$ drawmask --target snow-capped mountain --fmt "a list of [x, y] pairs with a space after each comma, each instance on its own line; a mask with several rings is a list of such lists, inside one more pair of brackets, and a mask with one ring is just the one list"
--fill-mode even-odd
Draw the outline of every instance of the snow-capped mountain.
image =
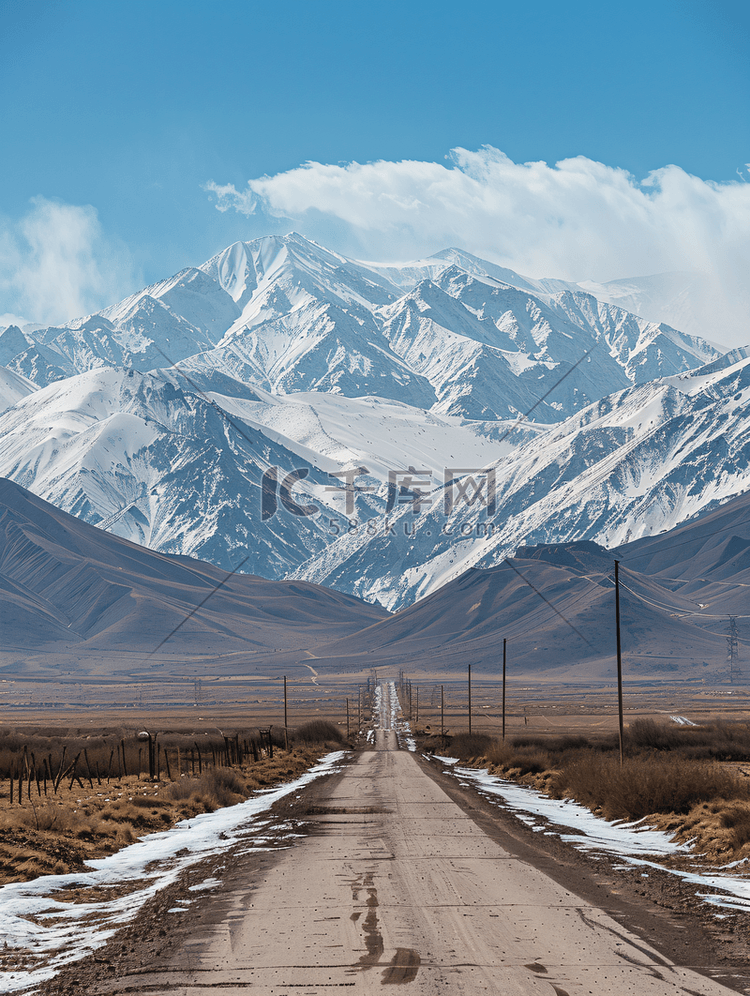
[[395, 509], [387, 525], [384, 518], [339, 538], [296, 572], [298, 576], [376, 601], [393, 611], [430, 594], [469, 568], [495, 565], [523, 545], [587, 539], [611, 547], [666, 530], [749, 489], [750, 481], [750, 351], [744, 348], [688, 374], [665, 378], [603, 398], [494, 464], [494, 508], [486, 503], [490, 486], [487, 474], [465, 475], [465, 497], [475, 496], [475, 484], [484, 484], [484, 492], [471, 504], [455, 490], [448, 510], [445, 502], [451, 488], [437, 489], [417, 507], [406, 503]]
[[[726, 357], [708, 342], [647, 321], [559, 280], [531, 280], [452, 248], [420, 261], [390, 266], [353, 261], [293, 234], [237, 243], [201, 265], [159, 282], [96, 314], [56, 328], [6, 328], [0, 336], [0, 473], [86, 521], [158, 550], [198, 556], [232, 570], [247, 555], [243, 569], [268, 577], [305, 576], [393, 607], [407, 604], [474, 564], [495, 562], [521, 543], [590, 537], [609, 543], [680, 521], [718, 499], [744, 490], [742, 399], [735, 404], [731, 433], [719, 420], [728, 412], [732, 378], [743, 380], [743, 356]], [[406, 502], [439, 503], [481, 468], [491, 468], [497, 491], [488, 531], [483, 502], [466, 491], [448, 512], [449, 534], [432, 512], [414, 516]], [[686, 495], [678, 478], [702, 443], [708, 448], [702, 477]], [[395, 518], [410, 530], [396, 539], [377, 530]], [[714, 458], [735, 431], [730, 470]]]
[[278, 577], [326, 545], [329, 533], [318, 517], [275, 516], [260, 527], [262, 476], [272, 466], [301, 468], [310, 475], [306, 489], [326, 495], [327, 475], [246, 424], [239, 433], [219, 408], [199, 396], [183, 392], [166, 378], [110, 368], [89, 371], [29, 394], [0, 417], [0, 475], [13, 480], [58, 507], [115, 534], [163, 552], [196, 555], [231, 570], [245, 558], [244, 571]]
[[618, 389], [691, 368], [719, 355], [719, 351], [701, 340], [646, 321], [558, 281], [532, 281], [453, 249], [421, 262], [388, 268], [351, 261], [293, 234], [236, 244], [205, 263], [154, 285], [99, 313], [61, 328], [49, 328], [21, 334], [29, 343], [4, 361], [8, 367], [40, 385], [91, 369], [115, 365], [147, 372], [177, 362], [190, 373], [216, 371], [275, 393], [319, 390], [354, 397], [369, 395], [473, 419], [507, 419], [533, 407], [536, 421], [556, 421]]
[[0, 365], [0, 413], [12, 406], [23, 397], [38, 390], [37, 385], [20, 375]]

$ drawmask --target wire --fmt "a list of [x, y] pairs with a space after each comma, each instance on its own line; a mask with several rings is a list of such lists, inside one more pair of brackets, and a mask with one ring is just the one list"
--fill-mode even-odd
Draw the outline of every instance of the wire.
[[[681, 546], [704, 541], [720, 533], [729, 531], [735, 527], [750, 523], [750, 515], [746, 519], [741, 519], [737, 522], [733, 522], [731, 526], [724, 526], [713, 531], [700, 536], [674, 543], [669, 542], [669, 549], [670, 551]], [[668, 533], [655, 536], [643, 537], [637, 540], [631, 541], [634, 543], [644, 542], [648, 540], [658, 543], [662, 537], [669, 534]], [[683, 530], [698, 523], [688, 520], [673, 528], [676, 530]], [[648, 555], [645, 553], [641, 553], [633, 552], [633, 560]], [[725, 504], [733, 500], [743, 495], [736, 495]], [[719, 510], [715, 508], [709, 515]], [[726, 506], [720, 506], [721, 509]], [[617, 551], [621, 548], [615, 548]]]
[[[721, 581], [708, 578], [699, 577], [693, 578], [676, 578], [666, 577], [660, 574], [655, 575], [640, 575], [654, 578], [659, 580], [689, 583], [697, 581], [702, 582], [707, 584], [724, 585], [736, 587], [750, 587], [750, 584], [733, 581]], [[635, 572], [628, 570], [628, 573], [635, 574]]]
[[725, 618], [731, 615], [737, 618], [750, 618], [750, 615], [740, 615], [733, 613], [705, 613], [701, 611], [681, 611], [674, 606], [670, 606], [664, 603], [659, 603], [648, 599], [636, 592], [628, 586], [621, 582], [621, 586], [631, 593], [635, 597], [646, 604], [652, 605], [670, 612], [671, 615], [680, 618], [685, 618], [691, 616], [695, 616], [706, 619], [711, 618]]
[[180, 367], [178, 363], [172, 361], [159, 347], [154, 344], [156, 351], [166, 360], [170, 367], [175, 369], [188, 383], [199, 396], [208, 404], [251, 446], [255, 447], [256, 443], [249, 436], [231, 416], [206, 394], [192, 378]]
[[525, 421], [538, 406], [581, 364], [600, 344], [600, 340], [597, 340], [593, 346], [588, 350], [558, 379], [528, 410], [518, 418], [512, 427], [499, 437], [496, 443], [500, 444], [518, 428], [521, 423]]
[[506, 558], [505, 561], [520, 578], [526, 584], [565, 622], [588, 646], [592, 646], [586, 638], [582, 634], [529, 580]]
[[692, 611], [685, 610], [681, 610], [676, 606], [658, 602], [649, 599], [644, 596], [639, 594], [621, 581], [620, 583], [621, 587], [628, 591], [635, 597], [646, 604], [669, 611], [672, 615], [681, 617], [700, 614]]
[[247, 555], [241, 562], [241, 563], [222, 579], [206, 596], [160, 643], [147, 657], [147, 659], [151, 657], [209, 600], [223, 585], [227, 583], [232, 576], [236, 574], [249, 558]]

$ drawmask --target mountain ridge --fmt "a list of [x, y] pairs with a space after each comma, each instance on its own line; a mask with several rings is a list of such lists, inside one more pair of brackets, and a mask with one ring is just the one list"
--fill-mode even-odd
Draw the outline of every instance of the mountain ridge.
[[[470, 566], [491, 566], [525, 543], [588, 538], [615, 544], [652, 529], [667, 528], [744, 489], [746, 472], [746, 349], [725, 355], [709, 343], [626, 312], [564, 281], [529, 279], [454, 248], [399, 266], [354, 261], [293, 234], [241, 242], [68, 326], [2, 331], [0, 349], [11, 355], [0, 381], [0, 472], [87, 521], [163, 551], [201, 556], [230, 570], [247, 554], [247, 569], [273, 577], [304, 577], [397, 608], [423, 597]], [[497, 492], [488, 526], [483, 501], [468, 505], [469, 492], [447, 516], [411, 513], [444, 506], [448, 495], [490, 475]]]

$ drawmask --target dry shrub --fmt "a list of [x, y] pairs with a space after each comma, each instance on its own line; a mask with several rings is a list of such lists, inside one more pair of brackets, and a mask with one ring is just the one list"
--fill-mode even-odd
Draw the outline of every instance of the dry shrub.
[[331, 741], [339, 743], [344, 739], [343, 735], [337, 726], [331, 722], [320, 719], [316, 719], [304, 724], [296, 729], [294, 733], [294, 739], [306, 743], [322, 744]]
[[522, 742], [524, 746], [518, 747], [518, 739], [511, 742], [494, 739], [484, 755], [491, 766], [518, 776], [541, 773], [553, 766], [553, 758], [549, 751], [538, 744], [543, 743], [542, 738], [524, 738]]
[[16, 823], [29, 828], [46, 831], [54, 830], [60, 832], [74, 830], [80, 826], [80, 822], [77, 818], [78, 814], [73, 814], [71, 810], [54, 802], [49, 802], [34, 806], [27, 806], [22, 810], [14, 812]]
[[173, 800], [181, 800], [188, 799], [200, 793], [202, 785], [202, 780], [197, 778], [187, 777], [183, 777], [178, 781], [171, 783], [165, 790], [167, 797]]
[[504, 741], [500, 739], [494, 739], [484, 755], [491, 766], [502, 768], [507, 768], [511, 766], [511, 761], [515, 754], [515, 750], [508, 741]]
[[591, 741], [587, 737], [580, 735], [562, 735], [552, 739], [545, 745], [548, 750], [561, 753], [573, 750], [577, 750], [589, 748], [593, 746]]
[[285, 748], [287, 740], [283, 726], [273, 726], [271, 729], [271, 740], [274, 747]]
[[735, 849], [739, 848], [750, 841], [750, 805], [735, 804], [725, 809], [721, 814], [720, 819], [723, 826], [732, 830], [732, 844]]
[[538, 774], [548, 770], [553, 764], [551, 757], [548, 751], [537, 749], [528, 749], [515, 752], [512, 758], [511, 763], [512, 767], [522, 775], [527, 774]]
[[547, 746], [550, 741], [545, 737], [539, 735], [525, 734], [513, 738], [510, 742], [514, 748], [518, 749], [529, 748], [538, 748]]
[[656, 722], [652, 719], [642, 718], [634, 721], [628, 726], [627, 737], [629, 743], [637, 748], [657, 750], [671, 750], [681, 745], [680, 729]]
[[680, 749], [688, 756], [696, 758], [732, 761], [750, 761], [750, 727], [747, 723], [729, 722], [719, 722], [704, 727], [680, 729], [682, 743]]
[[750, 761], [750, 725], [743, 722], [721, 722], [707, 723], [700, 726], [674, 726], [651, 719], [638, 719], [631, 724], [626, 733], [629, 748], [643, 751], [648, 750], [670, 751], [695, 760]]
[[451, 754], [464, 762], [478, 757], [484, 757], [493, 746], [493, 738], [486, 734], [465, 732], [455, 735], [452, 739], [450, 745]]
[[[194, 798], [208, 812], [212, 812], [219, 808], [234, 804], [247, 795], [246, 785], [234, 769], [227, 768], [210, 768], [197, 779], [183, 779], [170, 785], [166, 792], [173, 798], [180, 799]], [[190, 783], [183, 786], [183, 782]]]
[[571, 794], [576, 800], [593, 809], [600, 809], [607, 818], [638, 819], [653, 813], [687, 813], [694, 804], [720, 797], [730, 799], [749, 798], [748, 786], [740, 781], [733, 773], [713, 764], [700, 763], [668, 755], [650, 755], [627, 758], [621, 768], [617, 756], [586, 750], [571, 758], [551, 780], [552, 792], [558, 797]]
[[151, 809], [155, 809], [167, 806], [170, 804], [162, 800], [153, 795], [137, 795], [128, 800], [130, 805], [137, 808]]

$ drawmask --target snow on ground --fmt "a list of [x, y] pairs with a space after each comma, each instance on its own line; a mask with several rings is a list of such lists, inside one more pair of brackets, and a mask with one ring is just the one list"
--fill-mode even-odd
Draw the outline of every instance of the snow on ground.
[[[146, 902], [177, 879], [183, 870], [211, 855], [224, 853], [231, 847], [245, 842], [255, 851], [266, 842], [262, 832], [271, 821], [255, 819], [276, 803], [319, 777], [337, 770], [346, 751], [331, 752], [294, 782], [259, 791], [243, 803], [183, 821], [169, 830], [148, 836], [110, 856], [87, 862], [92, 870], [62, 875], [44, 876], [29, 882], [11, 883], [0, 887], [0, 934], [4, 941], [6, 958], [13, 948], [28, 967], [24, 970], [0, 971], [0, 992], [12, 992], [32, 987], [54, 976], [58, 968], [79, 959], [105, 944], [118, 928], [133, 920]], [[108, 900], [100, 898], [102, 890], [120, 891], [132, 883], [132, 891]], [[55, 894], [68, 889], [81, 890], [75, 900], [57, 898]], [[208, 879], [191, 890], [213, 888], [220, 883], [214, 879]], [[86, 889], [94, 889], [96, 898], [86, 900]]]
[[[456, 759], [438, 757], [464, 785], [474, 787], [493, 802], [500, 801], [535, 831], [557, 836], [595, 858], [598, 851], [619, 856], [624, 863], [621, 868], [649, 868], [675, 875], [687, 884], [697, 886], [696, 897], [714, 906], [731, 911], [750, 911], [750, 879], [725, 873], [721, 869], [707, 872], [703, 869], [696, 871], [669, 867], [655, 859], [676, 855], [691, 856], [689, 844], [677, 842], [671, 835], [644, 825], [642, 821], [631, 823], [604, 820], [573, 801], [553, 799], [530, 787], [518, 785], [490, 775], [486, 769], [472, 769], [460, 767]], [[726, 867], [749, 866], [744, 860]], [[706, 890], [719, 890], [720, 894]]]
[[413, 466], [432, 479], [433, 486], [440, 487], [445, 483], [445, 468], [467, 467], [479, 469], [516, 450], [518, 440], [542, 431], [538, 427], [515, 433], [514, 442], [492, 440], [491, 435], [509, 435], [515, 423], [495, 421], [485, 422], [423, 410], [404, 403], [370, 396], [351, 398], [319, 392], [301, 392], [277, 396], [254, 386], [259, 402], [212, 393], [208, 396], [224, 410], [263, 432], [268, 437], [329, 473], [339, 472], [344, 466], [365, 465], [367, 474], [388, 483], [390, 473]]
[[[620, 855], [664, 855], [690, 852], [688, 845], [678, 843], [667, 833], [642, 826], [642, 821], [635, 823], [610, 822], [596, 816], [588, 809], [570, 800], [553, 799], [531, 788], [504, 781], [488, 774], [486, 770], [469, 769], [456, 766], [452, 770], [464, 784], [474, 783], [483, 794], [499, 797], [522, 819], [536, 831], [557, 833], [562, 839], [585, 851], [604, 851]], [[569, 828], [575, 832], [549, 831], [548, 824]], [[544, 819], [546, 823], [538, 823], [538, 818]]]
[[404, 717], [401, 708], [396, 691], [395, 682], [388, 682], [390, 709], [390, 729], [396, 730], [398, 744], [400, 748], [405, 748], [413, 752], [417, 749], [415, 740], [412, 735], [410, 724]]

